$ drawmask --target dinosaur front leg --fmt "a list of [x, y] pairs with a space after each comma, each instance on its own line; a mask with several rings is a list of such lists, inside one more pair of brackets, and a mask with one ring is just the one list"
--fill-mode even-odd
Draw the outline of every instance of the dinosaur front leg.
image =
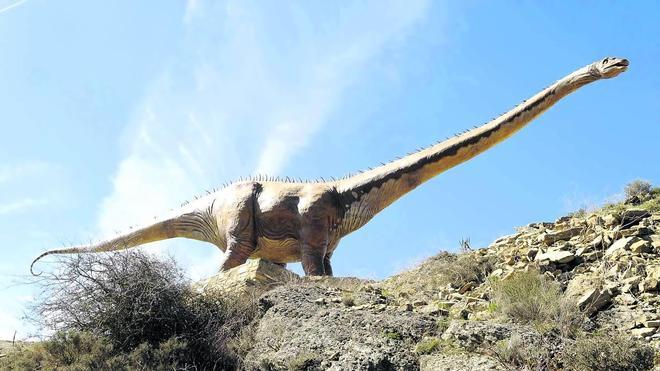
[[333, 276], [333, 273], [330, 260], [331, 256], [331, 254], [326, 254], [323, 259], [324, 271], [325, 275], [329, 276]]
[[[321, 276], [325, 275], [325, 271], [323, 261], [323, 254], [312, 250], [315, 250], [315, 248], [308, 246], [303, 245], [302, 264], [304, 272], [308, 276]], [[305, 252], [306, 249], [309, 252]]]
[[307, 276], [321, 276], [327, 274], [325, 270], [324, 258], [326, 255], [328, 243], [328, 230], [324, 224], [320, 222], [312, 222], [308, 225], [303, 227], [301, 233], [301, 253], [303, 270]]

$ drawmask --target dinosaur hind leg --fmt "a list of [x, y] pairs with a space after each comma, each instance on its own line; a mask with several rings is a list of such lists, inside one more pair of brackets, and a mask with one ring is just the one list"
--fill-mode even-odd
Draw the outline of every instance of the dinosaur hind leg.
[[254, 190], [245, 188], [243, 193], [237, 196], [236, 208], [232, 210], [231, 216], [225, 220], [225, 223], [231, 226], [225, 233], [226, 239], [226, 248], [224, 260], [221, 266], [221, 271], [225, 271], [245, 263], [250, 255], [256, 250], [254, 207]]
[[234, 241], [235, 242], [228, 243], [224, 259], [222, 263], [220, 271], [225, 271], [245, 263], [250, 255], [255, 249], [253, 245], [248, 243], [242, 243]]

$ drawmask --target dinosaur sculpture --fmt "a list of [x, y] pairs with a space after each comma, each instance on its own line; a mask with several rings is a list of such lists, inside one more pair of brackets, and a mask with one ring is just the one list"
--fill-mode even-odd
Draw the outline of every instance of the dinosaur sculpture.
[[93, 244], [46, 251], [34, 260], [30, 268], [31, 272], [36, 261], [50, 254], [86, 253], [121, 250], [155, 241], [178, 237], [183, 237], [212, 243], [225, 252], [221, 272], [242, 264], [249, 258], [262, 258], [280, 264], [301, 261], [306, 275], [332, 275], [330, 260], [341, 238], [359, 229], [386, 207], [424, 182], [444, 171], [472, 158], [512, 135], [561, 99], [581, 87], [595, 81], [614, 77], [627, 69], [629, 62], [625, 59], [608, 57], [573, 72], [492, 121], [377, 168], [338, 180], [307, 183], [257, 178], [234, 183], [190, 203], [168, 216], [119, 236]]

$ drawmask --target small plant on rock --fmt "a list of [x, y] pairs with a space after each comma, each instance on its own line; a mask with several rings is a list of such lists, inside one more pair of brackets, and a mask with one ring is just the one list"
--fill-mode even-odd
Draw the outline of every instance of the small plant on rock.
[[345, 306], [350, 307], [354, 306], [355, 304], [355, 298], [353, 294], [348, 292], [344, 292], [342, 295], [341, 301]]
[[430, 354], [439, 349], [440, 345], [440, 340], [436, 337], [432, 337], [428, 338], [425, 338], [416, 345], [415, 350], [416, 354]]
[[402, 340], [403, 338], [402, 334], [395, 330], [387, 330], [383, 332], [383, 334], [386, 338], [394, 340]]

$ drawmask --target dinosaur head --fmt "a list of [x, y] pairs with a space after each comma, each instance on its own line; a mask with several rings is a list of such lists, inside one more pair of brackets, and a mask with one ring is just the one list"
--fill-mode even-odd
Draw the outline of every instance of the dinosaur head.
[[596, 62], [589, 66], [589, 73], [598, 78], [605, 78], [605, 79], [614, 77], [627, 70], [629, 63], [628, 59], [613, 57], [608, 57]]

